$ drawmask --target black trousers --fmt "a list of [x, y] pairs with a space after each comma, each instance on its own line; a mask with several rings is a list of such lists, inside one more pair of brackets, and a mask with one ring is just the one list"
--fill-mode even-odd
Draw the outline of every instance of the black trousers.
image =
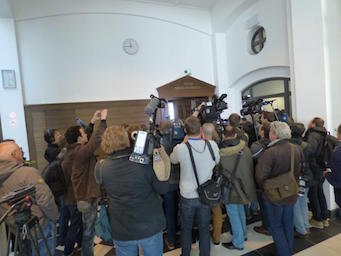
[[321, 178], [315, 185], [311, 187], [308, 194], [311, 210], [313, 214], [313, 219], [317, 221], [322, 221], [327, 219], [328, 217], [328, 211], [326, 199], [323, 190], [323, 184], [325, 179]]

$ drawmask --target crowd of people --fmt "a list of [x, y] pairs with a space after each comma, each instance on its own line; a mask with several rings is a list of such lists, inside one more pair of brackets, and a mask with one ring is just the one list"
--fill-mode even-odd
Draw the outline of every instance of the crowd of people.
[[[325, 159], [328, 133], [321, 118], [313, 118], [307, 130], [302, 123], [276, 121], [275, 114], [264, 111], [257, 126], [258, 140], [254, 136], [252, 127], [237, 114], [231, 114], [225, 127], [219, 134], [215, 123], [204, 123], [198, 117], [199, 110], [184, 121], [185, 137], [179, 141], [172, 137], [172, 121], [161, 120], [158, 130], [162, 147], [171, 164], [169, 178], [161, 181], [152, 164], [140, 164], [129, 160], [133, 147], [134, 139], [131, 135], [132, 127], [121, 125], [107, 127], [106, 122], [108, 110], [95, 111], [88, 127], [70, 126], [63, 135], [56, 129], [47, 129], [44, 136], [48, 146], [44, 155], [49, 164], [59, 159], [63, 175], [59, 175], [65, 187], [63, 194], [53, 194], [57, 189], [43, 179], [38, 170], [24, 165], [22, 149], [12, 140], [0, 142], [0, 196], [5, 195], [25, 185], [33, 185], [35, 189], [35, 199], [31, 208], [33, 215], [38, 217], [43, 231], [37, 238], [40, 255], [48, 255], [47, 250], [53, 255], [57, 244], [64, 246], [64, 255], [70, 255], [80, 250], [83, 256], [94, 255], [95, 224], [98, 217], [99, 202], [105, 200], [111, 238], [117, 255], [138, 255], [139, 245], [145, 255], [163, 255], [164, 245], [170, 250], [178, 246], [178, 233], [183, 256], [189, 256], [192, 248], [194, 227], [198, 230], [200, 256], [210, 256], [211, 238], [214, 246], [222, 246], [230, 250], [243, 250], [248, 237], [246, 221], [249, 210], [261, 216], [261, 225], [254, 227], [255, 232], [273, 237], [278, 256], [292, 255], [294, 239], [308, 236], [311, 227], [321, 229], [329, 226], [329, 214], [323, 188], [326, 179], [334, 188], [336, 203], [341, 207], [341, 146], [335, 143], [330, 154]], [[211, 207], [203, 203], [198, 193], [198, 184], [204, 184], [218, 173], [232, 184], [227, 203]], [[233, 240], [222, 243], [223, 213], [225, 209]], [[6, 221], [7, 233], [16, 234], [13, 220], [10, 216]], [[96, 159], [95, 152], [99, 147], [105, 156], [102, 160]], [[336, 142], [341, 140], [341, 124], [338, 129]], [[4, 203], [1, 207], [2, 214], [10, 206]], [[308, 200], [312, 216], [310, 220], [308, 214]], [[31, 244], [32, 256], [37, 254]], [[94, 124], [99, 121], [95, 132]], [[59, 227], [57, 233], [56, 220]]]

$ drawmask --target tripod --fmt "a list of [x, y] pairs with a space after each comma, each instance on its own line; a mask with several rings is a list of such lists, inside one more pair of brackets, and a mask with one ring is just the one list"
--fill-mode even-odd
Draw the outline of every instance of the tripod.
[[[48, 256], [51, 256], [51, 253], [48, 247], [47, 240], [43, 233], [39, 220], [36, 216], [32, 216], [30, 206], [31, 208], [31, 203], [26, 197], [11, 206], [1, 218], [0, 224], [7, 218], [9, 214], [14, 212], [14, 218], [16, 230], [15, 233], [14, 256], [31, 256], [31, 245], [33, 245], [36, 256], [41, 256], [39, 248], [38, 235], [42, 239], [46, 248]], [[10, 231], [8, 237], [7, 252], [7, 256], [9, 256], [10, 248]]]

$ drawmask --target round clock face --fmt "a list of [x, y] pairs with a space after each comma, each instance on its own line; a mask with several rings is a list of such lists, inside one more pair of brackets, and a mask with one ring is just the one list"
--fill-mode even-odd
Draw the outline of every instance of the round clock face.
[[123, 45], [123, 49], [127, 54], [132, 55], [136, 54], [138, 51], [139, 47], [137, 41], [133, 39], [129, 38], [125, 40], [124, 39]]

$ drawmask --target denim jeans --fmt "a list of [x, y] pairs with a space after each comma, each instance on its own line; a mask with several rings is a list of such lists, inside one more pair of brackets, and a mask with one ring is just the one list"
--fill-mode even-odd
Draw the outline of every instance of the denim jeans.
[[315, 185], [310, 188], [308, 195], [311, 208], [313, 215], [313, 219], [317, 221], [322, 221], [327, 219], [328, 217], [328, 211], [326, 199], [324, 194], [323, 189], [324, 178], [321, 178]]
[[334, 191], [335, 199], [336, 204], [340, 207], [338, 208], [341, 208], [341, 188], [338, 188], [334, 187]]
[[307, 200], [309, 188], [307, 188], [306, 187], [304, 196], [302, 197], [299, 196], [294, 207], [294, 226], [297, 232], [304, 235], [307, 234], [307, 229], [311, 228], [310, 227], [308, 216], [308, 198]]
[[78, 210], [82, 213], [83, 231], [82, 240], [82, 256], [93, 256], [94, 254], [94, 248], [93, 243], [94, 245], [95, 228], [95, 224], [97, 216], [97, 207], [98, 203], [96, 199], [95, 201], [91, 202], [83, 201], [79, 201], [77, 202], [77, 206]]
[[262, 227], [263, 227], [268, 230], [269, 229], [268, 225], [269, 226], [267, 218], [265, 213], [264, 206], [264, 202], [263, 195], [262, 191], [257, 190], [257, 197], [260, 209], [262, 222]]
[[138, 246], [140, 245], [145, 256], [162, 256], [163, 254], [163, 239], [162, 232], [161, 232], [149, 237], [144, 239], [138, 240], [124, 241], [120, 241], [114, 240], [115, 250], [117, 256], [134, 256], [138, 255]]
[[83, 230], [82, 223], [82, 215], [78, 210], [76, 205], [69, 205], [65, 207], [67, 207], [70, 214], [70, 224], [66, 237], [64, 250], [64, 254], [65, 256], [72, 255], [75, 245], [75, 243], [77, 243], [79, 248], [82, 244], [82, 228]]
[[244, 248], [244, 241], [246, 237], [247, 239], [246, 218], [244, 206], [245, 205], [239, 204], [227, 204], [226, 207], [227, 214], [228, 214], [232, 230], [233, 235], [233, 239], [232, 242], [235, 247], [240, 248]]
[[178, 215], [179, 193], [179, 189], [177, 184], [176, 186], [177, 188], [169, 191], [163, 196], [164, 202], [164, 207], [166, 220], [167, 236], [167, 241], [170, 243], [175, 244], [176, 240], [176, 235], [178, 224]]
[[[47, 224], [41, 228], [44, 236], [47, 240], [48, 248], [52, 256], [55, 254], [56, 244], [56, 223], [50, 220], [49, 220]], [[41, 255], [48, 255], [47, 249], [43, 239], [39, 233], [37, 233], [37, 238], [39, 249], [40, 256]], [[34, 245], [31, 242], [31, 248], [32, 256], [37, 256]]]
[[295, 207], [292, 205], [281, 205], [272, 203], [264, 199], [264, 207], [267, 218], [269, 224], [269, 228], [273, 238], [276, 248], [277, 254], [275, 255], [282, 256], [288, 256], [292, 255], [294, 239], [293, 209]]
[[63, 197], [62, 195], [59, 199], [60, 205], [60, 213], [58, 223], [59, 221], [59, 243], [65, 243], [66, 236], [68, 232], [68, 225], [70, 218], [70, 213], [67, 206], [65, 206]]
[[194, 219], [196, 216], [196, 222], [199, 228], [199, 244], [200, 256], [210, 256], [210, 233], [209, 228], [211, 216], [211, 210], [209, 206], [204, 205], [200, 202], [199, 198], [191, 199], [186, 199], [181, 197], [180, 205], [181, 219], [181, 236], [182, 252], [182, 256], [189, 256], [191, 251], [192, 243], [192, 230], [194, 223]]

